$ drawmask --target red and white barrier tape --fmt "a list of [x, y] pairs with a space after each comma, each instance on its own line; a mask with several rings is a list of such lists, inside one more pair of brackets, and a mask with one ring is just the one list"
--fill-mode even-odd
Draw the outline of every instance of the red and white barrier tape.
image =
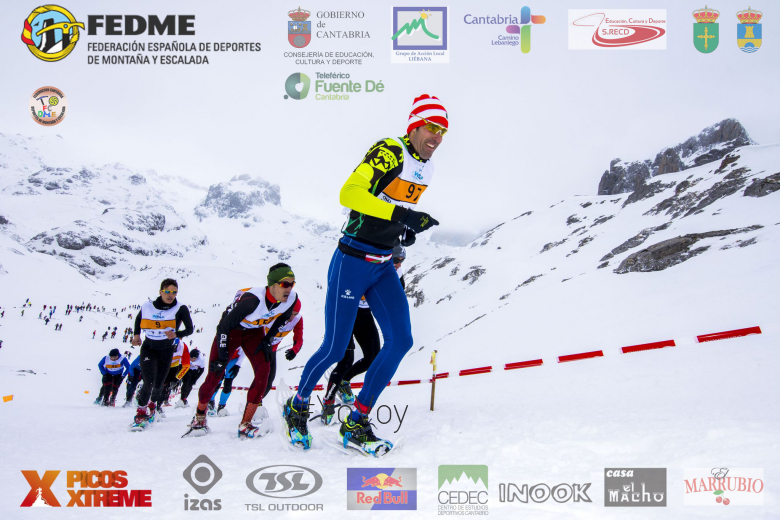
[[[472, 375], [491, 373], [494, 370], [492, 366], [481, 367], [461, 370], [456, 374], [451, 374], [447, 372], [435, 374], [432, 379], [425, 379], [392, 381], [386, 386], [402, 386], [425, 383], [429, 383], [435, 380]], [[760, 326], [746, 328], [696, 336], [697, 343], [701, 343], [762, 333]], [[623, 347], [619, 350], [624, 354], [677, 346], [674, 340], [661, 341]], [[558, 363], [568, 362], [605, 356], [603, 350], [557, 356]], [[540, 366], [544, 364], [543, 359], [531, 360], [504, 364], [504, 371]], [[351, 388], [362, 388], [363, 382], [351, 383]], [[323, 385], [316, 385], [314, 391], [324, 390]], [[248, 387], [232, 387], [236, 390], [248, 390]], [[293, 387], [296, 391], [298, 386]], [[276, 389], [275, 385], [272, 389]]]

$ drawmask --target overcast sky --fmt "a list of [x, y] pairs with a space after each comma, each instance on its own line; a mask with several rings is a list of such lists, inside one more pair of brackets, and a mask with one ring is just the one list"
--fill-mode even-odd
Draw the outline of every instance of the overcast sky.
[[[423, 92], [438, 96], [449, 112], [451, 131], [435, 154], [436, 174], [419, 207], [440, 219], [444, 231], [475, 233], [535, 207], [545, 207], [571, 195], [596, 194], [599, 179], [613, 157], [644, 159], [724, 118], [737, 117], [760, 144], [780, 143], [777, 34], [780, 14], [770, 1], [750, 6], [764, 12], [764, 46], [754, 54], [742, 53], [736, 43], [737, 11], [747, 8], [748, 2], [721, 1], [709, 6], [720, 10], [720, 47], [712, 54], [700, 54], [692, 44], [693, 10], [704, 6], [703, 2], [560, 1], [529, 4], [534, 15], [544, 15], [547, 23], [532, 27], [532, 52], [523, 55], [519, 48], [491, 46], [507, 25], [466, 25], [463, 16], [520, 15], [521, 2], [453, 2], [449, 4], [450, 64], [390, 64], [392, 2], [301, 2], [316, 26], [318, 10], [363, 11], [364, 19], [324, 20], [327, 30], [369, 31], [370, 39], [313, 39], [304, 51], [367, 51], [374, 54], [360, 65], [333, 66], [297, 65], [283, 54], [295, 50], [287, 41], [287, 13], [299, 3], [186, 1], [161, 3], [154, 1], [113, 4], [78, 0], [61, 4], [86, 24], [89, 14], [195, 14], [195, 36], [89, 36], [85, 33], [70, 56], [53, 64], [36, 59], [20, 40], [24, 22], [36, 3], [4, 1], [0, 9], [0, 56], [4, 73], [0, 75], [0, 132], [33, 135], [58, 133], [93, 162], [122, 162], [133, 168], [185, 176], [205, 186], [247, 172], [281, 185], [282, 205], [291, 211], [337, 223], [341, 221], [338, 190], [372, 143], [381, 138], [403, 135], [412, 99]], [[668, 33], [667, 50], [611, 52], [567, 51], [567, 8], [666, 8]], [[260, 42], [262, 52], [209, 52], [210, 65], [87, 65], [88, 42]], [[347, 72], [354, 81], [383, 81], [385, 92], [353, 94], [349, 101], [316, 101], [313, 89], [306, 100], [284, 99], [284, 79], [298, 71], [315, 79], [316, 72]], [[51, 129], [34, 124], [26, 106], [33, 91], [48, 84], [64, 90], [70, 104], [65, 122]]]

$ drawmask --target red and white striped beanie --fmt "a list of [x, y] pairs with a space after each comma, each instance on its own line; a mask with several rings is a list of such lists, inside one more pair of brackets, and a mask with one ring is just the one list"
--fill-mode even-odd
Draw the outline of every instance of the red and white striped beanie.
[[407, 134], [411, 133], [414, 128], [420, 127], [426, 124], [422, 118], [448, 129], [448, 117], [446, 109], [442, 106], [440, 100], [436, 97], [424, 94], [415, 99], [413, 105], [408, 121]]

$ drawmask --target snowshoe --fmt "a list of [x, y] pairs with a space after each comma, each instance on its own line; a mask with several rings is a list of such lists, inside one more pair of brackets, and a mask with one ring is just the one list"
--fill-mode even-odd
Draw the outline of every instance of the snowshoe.
[[108, 405], [106, 406], [115, 407], [115, 400], [113, 397], [108, 403]]
[[225, 417], [230, 415], [228, 410], [225, 405], [220, 404], [218, 407], [216, 416], [221, 417]]
[[357, 421], [353, 421], [351, 416], [347, 417], [342, 424], [339, 433], [339, 438], [344, 448], [350, 448], [359, 451], [365, 455], [369, 455], [375, 457], [380, 457], [390, 452], [393, 448], [393, 444], [389, 441], [377, 438], [373, 432], [369, 417], [364, 415]]
[[274, 428], [273, 423], [270, 419], [268, 411], [265, 407], [261, 405], [257, 409], [252, 420], [252, 424], [259, 427], [261, 431], [266, 431], [262, 434], [273, 432]]
[[143, 407], [138, 407], [136, 415], [133, 422], [128, 429], [131, 431], [143, 431], [150, 425], [149, 416], [147, 410]]
[[102, 404], [102, 400], [99, 396], [94, 402], [93, 404], [99, 406]]
[[348, 381], [343, 381], [338, 385], [337, 395], [340, 401], [345, 405], [349, 406], [354, 405], [355, 397], [351, 389], [350, 382]]
[[239, 425], [238, 434], [238, 438], [246, 438], [250, 439], [257, 438], [261, 437], [269, 433], [270, 430], [261, 428], [262, 422], [260, 426], [254, 424], [254, 422], [249, 423], [243, 423]]
[[319, 417], [323, 425], [327, 426], [331, 424], [335, 415], [335, 403], [324, 402], [323, 405], [322, 411]]
[[186, 399], [181, 399], [181, 400], [176, 402], [175, 407], [176, 408], [184, 408], [188, 406]]
[[181, 437], [197, 437], [204, 436], [210, 433], [210, 429], [207, 424], [206, 415], [199, 415], [198, 415], [197, 411], [190, 425], [189, 430]]
[[125, 408], [129, 408], [133, 406], [132, 400], [127, 400], [122, 407]]
[[308, 403], [304, 403], [296, 407], [293, 403], [293, 397], [290, 397], [286, 402], [283, 409], [283, 417], [286, 423], [285, 428], [287, 437], [292, 445], [307, 450], [311, 448], [312, 438], [308, 431], [307, 423], [310, 413]]
[[211, 401], [208, 403], [207, 414], [210, 417], [215, 417], [217, 414], [214, 401]]
[[148, 408], [149, 422], [152, 423], [155, 421], [156, 417], [156, 403], [148, 403]]

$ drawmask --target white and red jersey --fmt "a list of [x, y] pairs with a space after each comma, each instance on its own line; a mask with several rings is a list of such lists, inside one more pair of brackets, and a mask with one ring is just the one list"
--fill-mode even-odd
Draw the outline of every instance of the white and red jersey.
[[246, 357], [245, 352], [244, 354], [243, 348], [240, 347], [234, 351], [233, 355], [230, 357], [229, 362], [236, 360], [234, 365], [241, 367]]
[[206, 356], [201, 353], [196, 360], [191, 358], [191, 364], [190, 368], [193, 369], [200, 368], [205, 370], [206, 364]]
[[184, 342], [180, 340], [178, 343], [177, 348], [172, 358], [171, 367], [175, 367], [181, 364], [189, 367], [191, 363], [188, 346]]

